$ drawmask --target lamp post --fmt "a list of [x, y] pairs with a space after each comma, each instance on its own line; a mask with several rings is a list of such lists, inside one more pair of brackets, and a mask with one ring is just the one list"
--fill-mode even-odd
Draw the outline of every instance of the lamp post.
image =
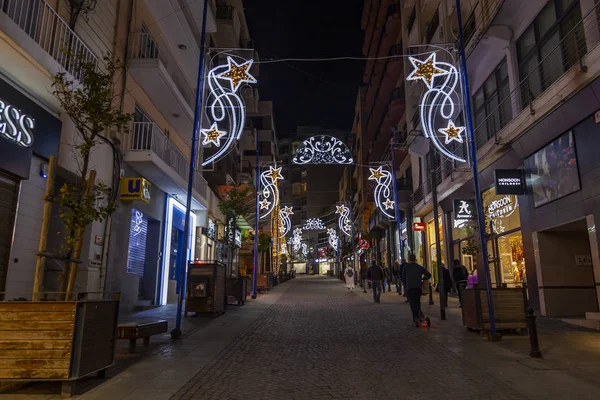
[[254, 263], [253, 270], [252, 293], [252, 299], [257, 299], [257, 280], [258, 258], [259, 225], [259, 206], [260, 178], [259, 155], [259, 149], [258, 132], [255, 131], [255, 143], [256, 151], [255, 156], [256, 160], [255, 173], [255, 189], [256, 193], [255, 202], [255, 224], [254, 247]]
[[441, 320], [446, 320], [444, 287], [443, 282], [443, 270], [441, 255], [441, 245], [440, 238], [438, 205], [437, 190], [437, 183], [435, 175], [437, 163], [435, 155], [431, 154], [432, 163], [431, 178], [432, 195], [434, 218], [434, 224], [436, 244], [436, 252], [438, 275], [438, 285], [440, 309], [440, 316]]
[[398, 189], [396, 173], [396, 167], [394, 149], [394, 136], [396, 132], [395, 128], [392, 128], [392, 139], [390, 149], [391, 147], [392, 172], [395, 206], [395, 213], [397, 224], [399, 251], [399, 259], [402, 259], [403, 255], [403, 247], [402, 240], [401, 223], [399, 206], [398, 195]]
[[461, 0], [456, 0], [459, 36], [459, 49], [461, 61], [463, 83], [464, 85], [467, 132], [470, 146], [471, 164], [473, 172], [473, 180], [475, 188], [475, 196], [477, 209], [479, 229], [479, 236], [481, 243], [487, 299], [490, 324], [490, 336], [492, 341], [498, 341], [502, 338], [497, 332], [493, 304], [492, 289], [486, 240], [485, 233], [485, 226], [480, 185], [479, 181], [475, 139], [474, 134], [471, 110], [470, 93], [467, 72], [466, 56], [464, 48], [464, 35], [461, 11]]
[[184, 241], [182, 251], [183, 256], [182, 261], [180, 281], [180, 288], [178, 298], [176, 321], [176, 326], [171, 332], [172, 339], [180, 339], [182, 335], [181, 324], [181, 317], [184, 297], [185, 299], [188, 261], [187, 257], [189, 244], [190, 230], [190, 219], [196, 156], [198, 134], [200, 122], [200, 109], [202, 101], [203, 85], [204, 85], [203, 72], [205, 53], [206, 27], [208, 4], [208, 0], [204, 0], [204, 5], [202, 21], [202, 26], [200, 42], [201, 47], [200, 51], [197, 82], [197, 87], [193, 133], [191, 147], [191, 154], [188, 185], [187, 192], [185, 221], [184, 228]]

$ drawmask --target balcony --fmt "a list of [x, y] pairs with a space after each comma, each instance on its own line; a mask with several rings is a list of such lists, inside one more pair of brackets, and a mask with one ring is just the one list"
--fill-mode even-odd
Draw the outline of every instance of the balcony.
[[[125, 134], [121, 146], [123, 153], [123, 160], [129, 164], [134, 170], [165, 192], [171, 195], [176, 195], [181, 199], [186, 198], [190, 164], [188, 159], [154, 122], [136, 122], [131, 124], [130, 130]], [[208, 188], [207, 183], [198, 170], [194, 175], [193, 210], [205, 210], [207, 205]]]
[[218, 5], [216, 9], [216, 15], [218, 28], [216, 34], [219, 47], [230, 48], [238, 48], [240, 39], [241, 29], [241, 22], [234, 6], [228, 5]]
[[[52, 74], [67, 71], [75, 80], [79, 79], [78, 72], [81, 61], [97, 64], [99, 60], [96, 56], [77, 35], [45, 0], [0, 0], [0, 29], [5, 33], [16, 43], [26, 51]], [[73, 55], [77, 56], [75, 62]]]
[[149, 33], [140, 32], [131, 37], [129, 60], [129, 72], [133, 78], [143, 89], [164, 116], [186, 142], [191, 142], [196, 95], [195, 91], [189, 83], [170, 52], [166, 43], [160, 39], [156, 39]]

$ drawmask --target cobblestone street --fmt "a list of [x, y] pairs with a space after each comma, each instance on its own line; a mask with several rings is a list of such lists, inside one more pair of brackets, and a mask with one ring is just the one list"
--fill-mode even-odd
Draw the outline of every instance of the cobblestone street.
[[[439, 305], [427, 306], [427, 298], [423, 297], [424, 309], [432, 318], [432, 328], [415, 328], [410, 322], [410, 311], [403, 298], [395, 293], [385, 293], [380, 304], [373, 304], [371, 293], [365, 294], [359, 288], [348, 294], [340, 281], [323, 277], [301, 277], [281, 285], [246, 307], [236, 308], [180, 341], [160, 347], [142, 361], [109, 377], [105, 382], [78, 396], [84, 399], [266, 399], [371, 399], [375, 398], [512, 399], [597, 399], [600, 392], [600, 359], [588, 356], [585, 366], [556, 364], [558, 360], [531, 360], [523, 351], [526, 335], [507, 336], [501, 344], [492, 343], [460, 327], [460, 311], [452, 298], [447, 321], [439, 321]], [[3, 395], [2, 399], [51, 399], [59, 396], [30, 391]], [[590, 343], [600, 344], [600, 335], [586, 330]], [[590, 347], [590, 354], [597, 354], [598, 348]]]

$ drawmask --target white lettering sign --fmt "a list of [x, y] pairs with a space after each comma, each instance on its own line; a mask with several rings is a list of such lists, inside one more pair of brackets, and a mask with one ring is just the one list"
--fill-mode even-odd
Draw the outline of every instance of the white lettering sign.
[[494, 232], [498, 234], [503, 233], [506, 229], [503, 223], [504, 218], [507, 218], [515, 212], [518, 206], [518, 201], [516, 197], [512, 195], [506, 195], [500, 199], [491, 202], [487, 207], [488, 217], [492, 222], [492, 228]]
[[0, 99], [0, 132], [1, 136], [18, 144], [24, 147], [31, 147], [33, 143], [34, 137], [33, 133], [35, 126], [35, 122], [33, 118], [25, 114], [22, 114], [20, 110], [5, 102]]

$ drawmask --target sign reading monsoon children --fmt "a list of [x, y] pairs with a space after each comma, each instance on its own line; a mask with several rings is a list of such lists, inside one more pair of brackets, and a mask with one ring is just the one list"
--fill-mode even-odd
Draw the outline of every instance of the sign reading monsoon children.
[[491, 227], [494, 233], [500, 234], [506, 231], [506, 225], [505, 223], [506, 219], [513, 215], [518, 208], [518, 201], [515, 195], [506, 195], [498, 199], [493, 201], [488, 205], [486, 210], [488, 219], [491, 221]]
[[517, 169], [495, 169], [495, 184], [496, 194], [501, 195], [524, 195], [525, 191], [525, 182], [523, 170]]
[[125, 178], [121, 180], [120, 187], [120, 199], [123, 201], [134, 201], [138, 200], [149, 204], [151, 199], [150, 196], [151, 183], [143, 178]]

